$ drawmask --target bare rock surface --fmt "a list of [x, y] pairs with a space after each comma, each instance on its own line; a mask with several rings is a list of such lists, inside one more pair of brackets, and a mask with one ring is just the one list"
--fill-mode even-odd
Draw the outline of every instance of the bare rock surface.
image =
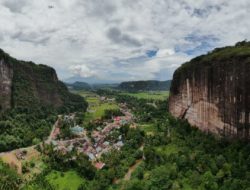
[[235, 46], [216, 49], [210, 53], [196, 58], [187, 63], [183, 64], [180, 68], [175, 71], [170, 92], [169, 105], [169, 110], [173, 116], [183, 119], [187, 119], [190, 124], [197, 127], [203, 131], [215, 133], [221, 136], [226, 136], [242, 138], [249, 138], [250, 104], [250, 42], [238, 42]]

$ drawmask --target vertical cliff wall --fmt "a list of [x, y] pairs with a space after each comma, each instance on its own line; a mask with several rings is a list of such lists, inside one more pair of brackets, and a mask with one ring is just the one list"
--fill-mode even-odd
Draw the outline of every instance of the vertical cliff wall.
[[0, 95], [1, 93], [0, 100], [0, 110], [4, 109], [5, 108], [10, 108], [11, 106], [11, 91], [13, 75], [13, 71], [9, 64], [8, 64], [3, 60], [5, 59], [0, 59]]
[[187, 63], [183, 64], [174, 74], [170, 92], [169, 105], [169, 110], [175, 117], [188, 120], [190, 124], [199, 128], [204, 131], [211, 132], [223, 136], [227, 136], [243, 138], [249, 138], [250, 117], [249, 113], [250, 109], [250, 43], [246, 42], [239, 42], [236, 46], [217, 49], [210, 53], [196, 58]]

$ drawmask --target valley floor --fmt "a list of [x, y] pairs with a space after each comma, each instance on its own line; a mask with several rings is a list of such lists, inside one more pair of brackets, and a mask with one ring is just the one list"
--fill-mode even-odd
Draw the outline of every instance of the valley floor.
[[[167, 101], [156, 99], [148, 99], [107, 91], [96, 92], [80, 92], [90, 102], [88, 112], [83, 117], [82, 124], [75, 129], [80, 130], [79, 136], [71, 136], [71, 124], [60, 123], [54, 127], [47, 142], [51, 142], [54, 146], [45, 146], [44, 151], [28, 148], [22, 163], [25, 167], [21, 177], [30, 180], [23, 181], [22, 190], [37, 190], [50, 189], [62, 190], [66, 189], [75, 190], [168, 190], [176, 190], [180, 189], [189, 190], [195, 189], [206, 190], [248, 190], [250, 186], [250, 167], [249, 163], [250, 157], [250, 144], [246, 142], [230, 142], [225, 139], [217, 139], [209, 134], [205, 134], [194, 128], [190, 127], [188, 123], [174, 119], [166, 111]], [[121, 110], [121, 112], [108, 112], [102, 107]], [[73, 116], [77, 118], [75, 114], [60, 117], [62, 121]], [[110, 114], [118, 113], [122, 115], [109, 118]], [[16, 161], [16, 154], [12, 154], [10, 158]], [[103, 110], [96, 114], [95, 110]], [[10, 152], [2, 154], [8, 156]], [[120, 146], [117, 146], [118, 141]]]

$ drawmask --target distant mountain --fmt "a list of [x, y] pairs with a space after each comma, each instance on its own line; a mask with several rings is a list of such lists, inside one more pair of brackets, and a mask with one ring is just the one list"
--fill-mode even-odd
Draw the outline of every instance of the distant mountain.
[[106, 89], [113, 89], [118, 87], [119, 85], [119, 83], [103, 84], [101, 83], [100, 85], [99, 83], [89, 84], [85, 82], [80, 82], [78, 81], [71, 84], [69, 83], [65, 83], [67, 86], [69, 90], [89, 90]]
[[122, 82], [118, 87], [118, 89], [122, 90], [131, 91], [166, 91], [170, 89], [171, 81], [172, 80], [165, 81], [150, 80], [146, 81], [134, 81]]
[[37, 65], [31, 62], [27, 62], [18, 60], [10, 56], [0, 49], [0, 111], [13, 108], [26, 108], [31, 109], [31, 107], [36, 108], [44, 106], [50, 106], [56, 108], [62, 108], [73, 109], [76, 107], [80, 108], [85, 109], [87, 105], [83, 98], [77, 95], [70, 93], [64, 83], [58, 80], [56, 72], [54, 69], [45, 65]]
[[77, 81], [71, 84], [66, 84], [67, 86], [70, 90], [91, 90], [92, 88], [88, 83], [84, 82], [81, 82]]
[[71, 84], [76, 82], [76, 81], [80, 82], [84, 82], [90, 84], [90, 85], [95, 84], [110, 84], [117, 83], [117, 81], [110, 80], [100, 79], [96, 77], [84, 77], [78, 76], [75, 76], [71, 77], [67, 79], [64, 80], [65, 83], [69, 83]]
[[93, 90], [98, 89], [113, 89], [118, 87], [119, 85], [119, 83], [113, 83], [109, 84], [92, 84], [92, 89], [95, 89]]

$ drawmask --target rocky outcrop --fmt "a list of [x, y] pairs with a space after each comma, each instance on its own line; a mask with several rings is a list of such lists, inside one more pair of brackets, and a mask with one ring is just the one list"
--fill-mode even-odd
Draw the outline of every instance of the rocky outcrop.
[[250, 116], [249, 112], [250, 108], [250, 42], [239, 42], [236, 46], [217, 49], [210, 53], [196, 58], [187, 63], [183, 64], [180, 68], [176, 70], [174, 74], [170, 92], [169, 105], [169, 110], [172, 115], [178, 118], [187, 119], [190, 124], [197, 127], [203, 131], [210, 132], [223, 136], [243, 138], [249, 138]]
[[67, 88], [62, 82], [58, 80], [56, 72], [54, 69], [45, 65], [37, 65], [31, 62], [20, 61], [13, 58], [0, 49], [0, 111], [5, 111], [6, 109], [13, 108], [29, 109], [34, 108], [45, 106], [46, 107], [50, 106], [51, 107], [60, 109], [65, 111], [69, 109], [77, 108], [86, 108], [86, 103], [83, 98], [77, 95], [70, 93]]

